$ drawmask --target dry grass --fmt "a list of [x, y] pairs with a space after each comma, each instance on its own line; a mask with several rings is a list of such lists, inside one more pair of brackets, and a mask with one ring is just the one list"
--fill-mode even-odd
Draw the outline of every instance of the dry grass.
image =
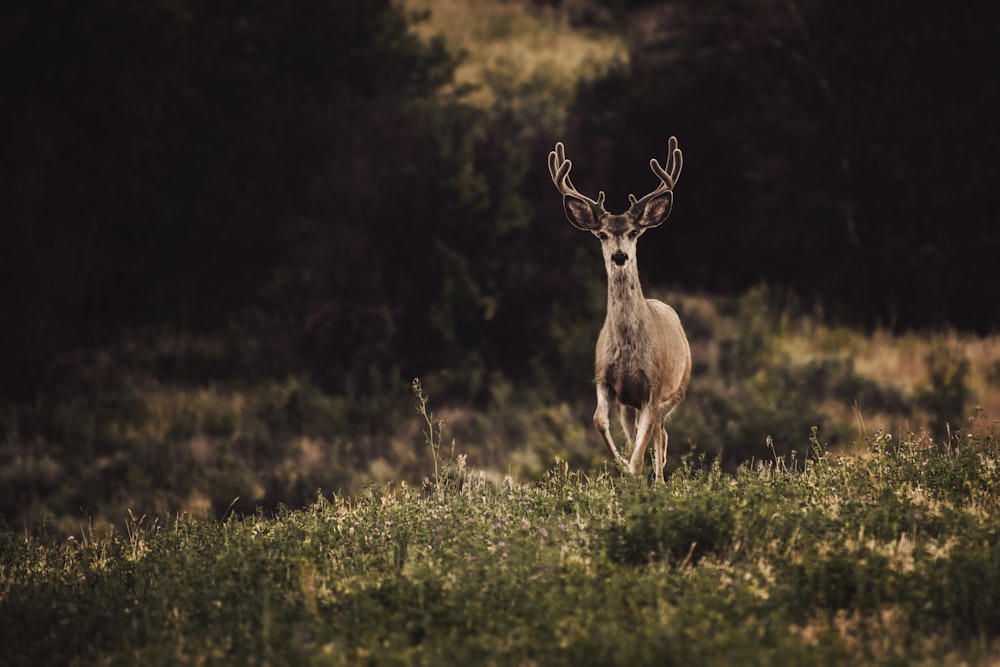
[[[828, 417], [846, 441], [863, 440], [879, 430], [899, 436], [909, 432], [918, 433], [930, 426], [931, 417], [922, 406], [938, 392], [931, 376], [933, 360], [944, 361], [953, 368], [968, 364], [962, 382], [967, 394], [963, 417], [972, 417], [978, 410], [986, 426], [1000, 419], [1000, 334], [983, 337], [951, 331], [895, 334], [884, 330], [867, 333], [849, 328], [824, 324], [815, 317], [771, 313], [761, 317], [771, 328], [762, 334], [773, 352], [771, 363], [794, 368], [826, 362], [848, 362], [854, 376], [895, 396], [913, 410], [907, 416], [884, 405], [854, 405], [842, 398], [813, 396], [821, 413]], [[678, 308], [692, 341], [692, 354], [701, 373], [694, 379], [702, 386], [713, 383], [724, 385], [726, 350], [747, 333], [738, 315], [736, 302], [730, 299], [672, 292], [653, 294]], [[952, 424], [953, 430], [970, 431], [970, 423]]]
[[[934, 393], [931, 376], [932, 359], [943, 354], [956, 361], [968, 361], [968, 372], [964, 380], [968, 395], [963, 419], [968, 418], [968, 423], [950, 424], [951, 429], [969, 432], [1000, 421], [1000, 384], [997, 370], [1000, 366], [1000, 336], [979, 337], [955, 332], [894, 334], [880, 329], [869, 335], [841, 328], [831, 328], [814, 323], [802, 328], [791, 327], [776, 334], [779, 348], [797, 363], [833, 358], [850, 359], [858, 376], [881, 387], [896, 391], [906, 403], [919, 407], [922, 397]], [[919, 408], [909, 417], [860, 405], [848, 405], [831, 400], [821, 403], [821, 410], [837, 424], [853, 424], [853, 438], [860, 442], [880, 430], [900, 437], [909, 432], [922, 432], [930, 427], [931, 417]], [[978, 413], [984, 421], [977, 424], [974, 417]]]
[[[780, 344], [793, 358], [804, 360], [826, 355], [844, 356], [852, 359], [855, 372], [864, 379], [898, 390], [904, 398], [911, 399], [930, 387], [930, 370], [928, 360], [935, 353], [945, 351], [957, 358], [969, 360], [969, 371], [966, 382], [970, 394], [969, 409], [979, 407], [988, 419], [1000, 419], [1000, 382], [997, 374], [1000, 367], [1000, 336], [979, 337], [950, 331], [939, 333], [910, 333], [895, 335], [881, 329], [869, 335], [841, 328], [831, 328], [820, 325], [812, 325], [807, 328], [782, 334]], [[885, 427], [888, 425], [870, 425], [876, 427]], [[865, 415], [870, 423], [872, 417]]]

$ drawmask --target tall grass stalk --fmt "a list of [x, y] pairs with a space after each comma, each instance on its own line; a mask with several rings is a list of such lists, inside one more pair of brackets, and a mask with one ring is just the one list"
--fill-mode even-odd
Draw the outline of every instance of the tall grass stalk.
[[[436, 419], [433, 413], [429, 411], [427, 405], [430, 397], [423, 390], [420, 378], [415, 378], [412, 382], [412, 390], [418, 401], [416, 409], [423, 419], [425, 424], [423, 431], [424, 440], [431, 452], [434, 469], [434, 483], [439, 492], [443, 492], [444, 482], [442, 475], [444, 463], [442, 459], [442, 446], [446, 424], [443, 419]], [[455, 440], [451, 441], [451, 454], [448, 462], [454, 461]]]

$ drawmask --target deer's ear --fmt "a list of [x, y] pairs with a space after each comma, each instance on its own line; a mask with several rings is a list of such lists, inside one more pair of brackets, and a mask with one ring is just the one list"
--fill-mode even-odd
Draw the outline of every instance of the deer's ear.
[[637, 224], [644, 228], [660, 226], [669, 216], [672, 206], [672, 192], [668, 190], [663, 193], [652, 198], [647, 202]]
[[578, 228], [587, 231], [591, 231], [599, 227], [600, 223], [593, 206], [591, 203], [578, 198], [570, 194], [565, 194], [563, 201], [565, 213], [570, 222]]

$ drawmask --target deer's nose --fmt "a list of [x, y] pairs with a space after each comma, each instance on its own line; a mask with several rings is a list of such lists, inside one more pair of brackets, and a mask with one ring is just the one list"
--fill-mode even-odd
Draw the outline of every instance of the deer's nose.
[[624, 265], [628, 258], [626, 254], [620, 250], [618, 250], [610, 257], [615, 263], [616, 265], [620, 266]]

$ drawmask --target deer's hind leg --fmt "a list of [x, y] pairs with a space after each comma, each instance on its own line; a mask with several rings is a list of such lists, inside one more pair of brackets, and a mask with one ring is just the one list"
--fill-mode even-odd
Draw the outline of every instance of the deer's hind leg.
[[666, 422], [680, 401], [679, 399], [674, 399], [666, 402], [660, 406], [660, 416], [654, 439], [654, 473], [655, 481], [662, 483], [664, 482], [663, 470], [666, 463], [666, 456], [668, 440], [668, 435], [665, 426]]
[[665, 466], [668, 436], [665, 428], [662, 425], [654, 437], [654, 480], [660, 483], [664, 483], [664, 478], [663, 471]]

